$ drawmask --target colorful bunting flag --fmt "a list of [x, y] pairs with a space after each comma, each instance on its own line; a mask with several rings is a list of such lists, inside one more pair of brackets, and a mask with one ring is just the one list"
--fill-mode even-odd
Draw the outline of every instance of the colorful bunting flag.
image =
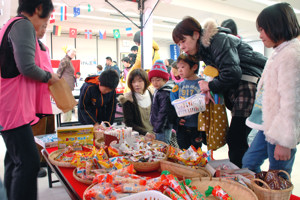
[[120, 33], [119, 29], [115, 29], [114, 28], [113, 33], [115, 39], [120, 38]]
[[61, 26], [59, 26], [53, 25], [53, 34], [57, 36], [60, 36], [61, 34]]
[[106, 39], [106, 30], [99, 30], [99, 39]]
[[73, 10], [74, 17], [76, 17], [80, 15], [80, 8], [78, 7], [74, 7]]
[[127, 29], [126, 27], [126, 31], [127, 37], [133, 36], [133, 32], [131, 27], [128, 27]]
[[61, 6], [61, 21], [66, 21], [67, 19], [67, 6]]
[[55, 10], [54, 9], [50, 16], [49, 20], [50, 24], [53, 23], [55, 23], [55, 13], [54, 15]]
[[92, 30], [85, 30], [85, 39], [92, 39]]
[[76, 38], [77, 36], [77, 29], [73, 28], [70, 28], [69, 31], [69, 37], [72, 38]]

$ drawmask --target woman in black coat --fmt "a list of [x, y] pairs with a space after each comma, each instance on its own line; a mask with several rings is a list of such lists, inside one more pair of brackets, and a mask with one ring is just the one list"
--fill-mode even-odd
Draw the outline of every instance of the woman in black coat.
[[247, 44], [237, 37], [229, 33], [227, 28], [218, 27], [215, 21], [207, 21], [202, 28], [198, 21], [191, 17], [186, 17], [173, 29], [173, 41], [187, 54], [193, 56], [200, 61], [204, 61], [206, 65], [210, 65], [216, 67], [220, 74], [210, 82], [200, 81], [199, 83], [202, 93], [209, 93], [210, 91], [224, 95], [226, 107], [231, 110], [232, 116], [230, 127], [227, 136], [227, 141], [229, 148], [229, 155], [230, 161], [240, 167], [242, 166], [242, 157], [248, 148], [247, 139], [250, 130], [245, 124], [246, 118], [250, 115], [253, 105], [255, 97], [257, 83], [266, 62], [266, 58], [260, 53], [253, 51], [252, 47]]

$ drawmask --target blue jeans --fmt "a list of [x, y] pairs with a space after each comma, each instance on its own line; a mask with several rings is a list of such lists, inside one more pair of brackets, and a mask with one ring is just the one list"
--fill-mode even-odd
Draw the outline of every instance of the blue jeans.
[[3, 200], [7, 200], [6, 191], [4, 186], [0, 178], [0, 199]]
[[156, 140], [158, 140], [164, 142], [168, 144], [170, 144], [171, 136], [172, 132], [172, 128], [166, 128], [168, 129], [163, 129], [163, 132], [161, 133], [156, 133]]
[[242, 161], [243, 165], [243, 168], [247, 168], [256, 173], [260, 172], [261, 171], [260, 167], [263, 163], [265, 159], [269, 158], [270, 166], [269, 164], [269, 169], [272, 170], [284, 170], [290, 174], [291, 174], [293, 165], [294, 164], [295, 156], [297, 150], [296, 148], [292, 149], [291, 150], [291, 157], [290, 159], [285, 161], [279, 160], [275, 160], [274, 156], [274, 152], [276, 145], [271, 144], [265, 140], [265, 136], [263, 131], [259, 131], [251, 144], [251, 145], [245, 154]]

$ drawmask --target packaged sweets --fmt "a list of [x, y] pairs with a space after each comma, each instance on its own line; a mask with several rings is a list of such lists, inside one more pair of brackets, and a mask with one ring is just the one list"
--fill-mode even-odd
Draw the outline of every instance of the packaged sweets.
[[212, 194], [214, 196], [221, 200], [232, 200], [232, 197], [228, 196], [230, 195], [228, 194], [218, 185], [214, 187], [209, 186], [208, 188], [209, 189], [205, 191], [205, 193], [206, 197], [207, 197]]

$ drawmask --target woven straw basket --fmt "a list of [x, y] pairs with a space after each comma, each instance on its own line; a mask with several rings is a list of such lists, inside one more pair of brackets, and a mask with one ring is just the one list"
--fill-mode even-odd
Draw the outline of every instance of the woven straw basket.
[[[104, 130], [95, 131], [94, 129], [94, 138], [95, 140], [99, 139], [103, 139], [104, 137]], [[107, 121], [103, 121], [103, 123], [105, 123], [109, 125], [110, 128], [111, 126], [111, 124]]]
[[[259, 200], [289, 200], [293, 189], [294, 187], [293, 185], [289, 188], [282, 190], [272, 190], [263, 180], [259, 179], [252, 179], [251, 182], [252, 188], [254, 192], [257, 196]], [[264, 188], [258, 185], [256, 182], [260, 182], [265, 186], [268, 188]], [[285, 173], [288, 177], [291, 182], [289, 174], [285, 171], [281, 170], [278, 172], [282, 172]]]
[[[160, 166], [160, 161], [165, 160], [167, 160], [167, 153], [164, 158], [158, 161], [152, 162], [136, 162], [130, 161], [131, 164], [133, 164], [135, 170], [139, 172], [149, 172], [157, 170], [159, 170], [161, 165]], [[154, 141], [153, 139], [152, 144], [162, 144], [166, 146], [168, 146], [167, 144], [161, 141], [155, 140]]]
[[[254, 192], [248, 188], [232, 180], [221, 178], [202, 177], [198, 178], [194, 178], [193, 177], [191, 185], [196, 186], [199, 191], [203, 194], [205, 194], [205, 192], [208, 188], [208, 186], [210, 186], [214, 187], [218, 185], [225, 191], [235, 200], [258, 200], [258, 199]], [[205, 199], [210, 200], [214, 200], [217, 198], [212, 196], [210, 196]]]
[[185, 178], [185, 179], [189, 179], [197, 177], [211, 177], [211, 176], [210, 172], [203, 167], [197, 169], [191, 168], [193, 167], [183, 165], [169, 161], [165, 160], [163, 160], [160, 162], [160, 166], [162, 171], [166, 170], [177, 177], [181, 180]]
[[153, 140], [152, 143], [153, 144], [159, 144], [157, 145], [161, 144], [167, 147], [168, 147], [168, 144], [162, 141], [157, 140]]
[[83, 195], [82, 199], [85, 200], [86, 200], [85, 196], [86, 192], [92, 188], [93, 186], [97, 184], [98, 183], [94, 183], [92, 184], [88, 187], [86, 189], [83, 194]]
[[93, 181], [92, 180], [82, 179], [81, 177], [77, 176], [77, 170], [76, 167], [73, 171], [73, 177], [78, 181], [85, 184], [90, 185], [91, 185]]
[[[160, 161], [150, 162], [136, 162], [130, 161], [131, 164], [133, 164], [135, 170], [139, 172], [148, 172], [155, 171], [160, 169]], [[168, 158], [166, 157], [162, 159], [166, 160]]]
[[100, 130], [98, 131], [94, 131], [94, 138], [95, 140], [99, 139], [103, 139], [104, 137], [104, 130]]
[[104, 147], [104, 138], [99, 138], [101, 139], [96, 139], [95, 142], [95, 146], [98, 148]]
[[68, 162], [60, 161], [56, 161], [55, 159], [61, 152], [62, 154], [64, 150], [56, 150], [49, 154], [49, 156], [48, 156], [51, 163], [57, 166], [62, 167], [75, 168], [75, 166]]

